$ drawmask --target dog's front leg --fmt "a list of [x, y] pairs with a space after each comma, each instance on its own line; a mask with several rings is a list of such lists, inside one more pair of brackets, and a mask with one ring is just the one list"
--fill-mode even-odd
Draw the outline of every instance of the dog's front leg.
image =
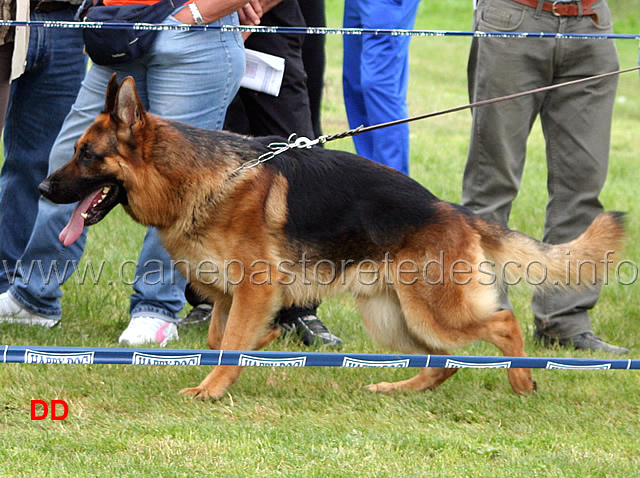
[[[235, 289], [228, 318], [220, 346], [221, 350], [253, 350], [264, 345], [277, 336], [269, 326], [271, 319], [280, 306], [280, 299], [276, 287], [271, 285], [255, 285], [243, 283]], [[237, 366], [217, 366], [209, 374], [197, 387], [183, 389], [180, 393], [194, 396], [195, 398], [216, 400], [222, 398], [227, 390], [238, 379], [243, 367]]]
[[208, 345], [212, 350], [216, 350], [220, 349], [230, 311], [231, 303], [231, 299], [227, 296], [221, 296], [214, 301], [208, 331]]

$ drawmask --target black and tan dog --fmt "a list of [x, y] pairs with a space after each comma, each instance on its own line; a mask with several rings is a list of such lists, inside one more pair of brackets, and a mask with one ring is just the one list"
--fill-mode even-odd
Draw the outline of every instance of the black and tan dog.
[[[280, 334], [270, 323], [280, 307], [317, 301], [325, 296], [348, 291], [354, 296], [369, 334], [386, 347], [403, 353], [446, 354], [448, 349], [482, 339], [495, 345], [507, 356], [524, 356], [522, 333], [512, 313], [498, 308], [498, 290], [503, 280], [525, 279], [539, 287], [578, 287], [576, 273], [569, 279], [567, 258], [596, 266], [599, 281], [612, 253], [617, 250], [624, 235], [620, 213], [602, 213], [582, 236], [567, 244], [551, 246], [483, 220], [462, 207], [442, 201], [408, 177], [356, 155], [319, 148], [289, 150], [251, 169], [238, 167], [268, 151], [273, 138], [249, 138], [225, 132], [204, 131], [146, 113], [131, 78], [125, 79], [119, 87], [114, 75], [108, 86], [105, 109], [77, 142], [73, 159], [41, 183], [40, 192], [55, 203], [80, 202], [61, 238], [67, 245], [76, 239], [83, 227], [97, 223], [119, 202], [134, 220], [157, 228], [168, 251], [197, 290], [215, 304], [207, 341], [212, 349], [245, 350], [261, 348]], [[202, 398], [219, 399], [238, 377], [242, 367], [216, 367], [198, 386], [181, 391]], [[400, 389], [422, 390], [437, 387], [457, 369], [423, 368], [415, 377], [401, 382], [370, 385], [368, 390], [385, 392]], [[528, 369], [508, 369], [509, 380], [516, 393], [532, 392], [536, 386]]]

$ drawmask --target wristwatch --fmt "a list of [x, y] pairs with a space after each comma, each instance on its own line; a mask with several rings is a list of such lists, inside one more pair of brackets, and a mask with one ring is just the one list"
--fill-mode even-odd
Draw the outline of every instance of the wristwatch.
[[205, 23], [203, 18], [196, 4], [193, 2], [194, 3], [189, 3], [188, 6], [195, 22], [199, 25], [204, 25]]

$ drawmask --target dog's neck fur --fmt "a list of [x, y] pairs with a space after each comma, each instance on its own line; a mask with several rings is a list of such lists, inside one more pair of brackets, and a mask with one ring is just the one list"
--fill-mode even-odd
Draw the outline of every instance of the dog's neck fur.
[[[234, 184], [244, 179], [235, 177], [230, 181], [231, 174], [242, 162], [247, 149], [239, 151], [237, 144], [225, 140], [231, 133], [223, 133], [195, 128], [147, 114], [143, 140], [140, 147], [140, 158], [151, 167], [144, 168], [145, 174], [141, 176], [139, 168], [135, 174], [127, 175], [131, 180], [126, 182], [129, 202], [125, 209], [133, 219], [145, 225], [152, 226], [162, 230], [180, 223], [180, 227], [189, 229], [189, 223], [198, 223], [206, 216], [214, 215], [217, 206], [224, 201]], [[163, 208], [151, 208], [147, 205], [163, 203]], [[150, 196], [151, 191], [157, 191], [155, 198]], [[185, 210], [191, 211], [189, 215], [185, 217]], [[179, 156], [181, 161], [170, 160]]]

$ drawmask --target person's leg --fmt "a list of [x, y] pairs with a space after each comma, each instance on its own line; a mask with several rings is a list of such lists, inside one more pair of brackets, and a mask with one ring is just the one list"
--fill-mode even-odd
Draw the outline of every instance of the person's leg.
[[[253, 34], [244, 42], [247, 48], [285, 58], [285, 68], [280, 93], [277, 97], [243, 88], [239, 89], [245, 115], [249, 123], [250, 133], [254, 136], [279, 135], [286, 138], [293, 133], [313, 139], [314, 134], [307, 85], [307, 78], [302, 57], [302, 47], [305, 35], [284, 33], [279, 35], [267, 34]], [[305, 22], [296, 0], [285, 0], [264, 15], [261, 20], [262, 26], [299, 26]]]
[[[472, 124], [467, 161], [464, 172], [461, 204], [484, 218], [508, 226], [512, 203], [518, 194], [525, 162], [527, 140], [544, 98], [540, 94], [480, 107], [472, 110]], [[547, 66], [547, 58], [553, 54], [553, 40], [535, 40], [535, 48], [530, 48], [530, 44], [525, 42], [509, 42], [509, 48], [505, 47], [507, 40], [496, 38], [473, 38], [468, 63], [468, 85], [470, 102], [481, 101], [548, 85], [553, 74]], [[539, 29], [534, 10], [508, 0], [491, 0], [479, 4], [474, 17], [474, 29], [489, 31], [513, 31], [528, 28]], [[500, 297], [501, 309], [513, 309], [504, 288]]]
[[240, 88], [239, 92], [235, 96], [228, 107], [223, 128], [225, 130], [245, 135], [251, 135], [251, 130], [249, 120], [243, 104], [242, 95], [243, 88]]
[[[361, 60], [363, 39], [362, 35], [343, 35], [343, 93], [349, 128], [355, 128], [359, 126], [368, 124], [367, 113], [361, 83]], [[363, 28], [359, 0], [345, 0], [343, 28]], [[364, 135], [357, 135], [353, 139], [357, 154], [371, 159], [374, 153], [372, 137]]]
[[[59, 300], [61, 296], [60, 285], [64, 283], [74, 271], [81, 258], [84, 248], [86, 232], [72, 245], [65, 247], [57, 238], [71, 216], [74, 205], [60, 205], [54, 204], [44, 198], [39, 198], [38, 213], [30, 239], [21, 258], [25, 273], [16, 277], [13, 285], [3, 297], [9, 297], [29, 311], [56, 322], [60, 319], [62, 313]], [[86, 75], [77, 98], [65, 120], [52, 148], [49, 160], [49, 172], [53, 172], [67, 162], [73, 155], [75, 142], [102, 110], [104, 106], [104, 93], [111, 72], [107, 69], [94, 66]], [[6, 308], [0, 304], [1, 312], [6, 312]]]
[[[309, 94], [309, 98], [314, 137], [322, 136], [321, 111], [324, 82], [325, 62], [325, 35], [306, 35], [303, 45], [302, 54], [304, 69], [307, 74], [307, 86]], [[305, 24], [310, 27], [326, 27], [325, 0], [300, 0], [299, 4], [304, 18]]]
[[[0, 256], [3, 262], [0, 268], [0, 292], [6, 291], [13, 281], [16, 273], [16, 263], [23, 253], [34, 226], [40, 196], [36, 188], [47, 174], [49, 153], [62, 124], [74, 101], [86, 72], [86, 57], [83, 53], [82, 33], [79, 29], [56, 28], [31, 28], [26, 71], [11, 84], [11, 95], [4, 132], [4, 150], [5, 160], [0, 181]], [[31, 20], [71, 20], [74, 12], [70, 9], [49, 14], [31, 13]]]
[[[554, 244], [568, 242], [580, 235], [603, 210], [599, 195], [606, 180], [613, 106], [617, 87], [617, 77], [590, 82], [587, 86], [568, 86], [549, 93], [542, 107], [541, 118], [547, 144], [548, 180], [549, 195], [543, 241]], [[614, 353], [623, 353], [628, 350], [597, 342], [592, 333], [588, 311], [594, 307], [599, 297], [599, 288], [579, 293], [564, 293], [550, 292], [537, 294], [532, 302], [538, 336], [572, 343], [579, 348], [595, 348]], [[553, 82], [558, 83], [617, 70], [619, 65], [614, 41], [593, 42], [577, 40], [559, 42], [556, 51], [556, 73]], [[590, 17], [560, 19], [558, 31], [570, 33], [612, 31], [610, 17], [607, 11], [601, 11], [596, 25]], [[593, 280], [589, 266], [581, 269], [581, 281]]]
[[[367, 119], [365, 125], [379, 124], [408, 117], [407, 94], [409, 75], [409, 54], [410, 36], [376, 35], [364, 35], [362, 41], [362, 49], [360, 71], [360, 84], [363, 93]], [[406, 174], [409, 174], [409, 124], [402, 124], [361, 134], [356, 137], [366, 141], [371, 140], [373, 149], [371, 158], [375, 161], [392, 167]], [[396, 2], [388, 2], [377, 0], [365, 0], [360, 2], [363, 28], [388, 28], [411, 29], [414, 26], [419, 0], [400, 0]]]
[[[222, 129], [227, 106], [238, 90], [244, 69], [244, 52], [240, 35], [234, 32], [224, 32], [213, 30], [206, 32], [169, 30], [160, 32], [150, 52], [144, 60], [147, 68], [146, 78], [149, 112], [204, 129]], [[121, 343], [135, 344], [154, 341], [163, 345], [169, 340], [177, 337], [176, 325], [179, 312], [185, 304], [184, 292], [186, 281], [178, 272], [167, 252], [162, 245], [157, 230], [150, 228], [147, 234], [140, 254], [136, 272], [136, 281], [130, 304], [131, 322], [119, 339]], [[218, 24], [237, 23], [237, 15], [232, 15], [213, 23]], [[178, 24], [174, 17], [168, 17], [164, 23]]]
[[10, 79], [11, 73], [11, 66], [14, 42], [11, 42], [0, 45], [0, 132], [4, 128], [4, 124], [9, 100], [11, 85]]
[[[3, 261], [0, 265], [0, 292], [6, 291], [10, 284], [9, 282], [15, 271], [15, 263], [22, 251], [14, 252], [16, 248], [11, 244], [14, 231], [20, 228], [12, 227], [16, 222], [5, 221], [17, 205], [12, 202], [13, 196], [10, 191], [16, 172], [20, 173], [20, 168], [16, 168], [11, 162], [5, 159], [0, 176], [0, 257]], [[10, 79], [13, 49], [13, 41], [0, 46], [0, 132], [4, 127], [11, 87]]]

